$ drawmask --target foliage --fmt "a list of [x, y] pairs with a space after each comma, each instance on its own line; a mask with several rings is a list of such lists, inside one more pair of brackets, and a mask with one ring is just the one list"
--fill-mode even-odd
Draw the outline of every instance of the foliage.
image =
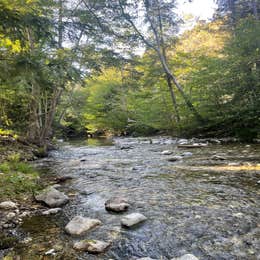
[[14, 198], [18, 198], [22, 195], [26, 195], [26, 194], [30, 195], [39, 188], [37, 182], [38, 174], [34, 168], [29, 164], [24, 162], [20, 162], [17, 156], [18, 155], [14, 155], [9, 158], [9, 161], [4, 162], [0, 164], [0, 197], [6, 199]]

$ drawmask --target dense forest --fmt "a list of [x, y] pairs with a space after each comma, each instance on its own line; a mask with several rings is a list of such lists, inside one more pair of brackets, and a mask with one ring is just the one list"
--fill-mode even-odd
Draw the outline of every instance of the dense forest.
[[182, 17], [178, 14], [177, 1], [156, 0], [132, 1], [121, 0], [117, 1], [95, 0], [72, 1], [60, 0], [52, 1], [44, 0], [0, 0], [0, 68], [0, 133], [5, 133], [21, 135], [29, 142], [45, 147], [54, 136], [73, 136], [87, 133], [91, 134], [146, 135], [165, 133], [176, 135], [221, 136], [233, 136], [249, 141], [259, 137], [260, 121], [260, 2], [256, 0], [221, 0], [217, 1], [218, 7], [211, 21], [197, 20], [195, 25], [184, 31], [180, 30], [185, 23], [194, 23], [195, 17], [190, 16]]

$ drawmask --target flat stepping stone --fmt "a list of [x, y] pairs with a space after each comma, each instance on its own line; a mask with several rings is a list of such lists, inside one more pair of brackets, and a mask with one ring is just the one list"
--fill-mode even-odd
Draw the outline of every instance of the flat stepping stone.
[[80, 216], [75, 216], [66, 226], [65, 228], [66, 232], [72, 235], [76, 235], [79, 236], [88, 231], [99, 225], [103, 224], [102, 223], [100, 220], [96, 219], [87, 218]]
[[128, 199], [117, 197], [109, 199], [105, 202], [105, 206], [106, 210], [116, 212], [122, 212], [126, 211], [129, 207], [130, 205], [127, 200]]
[[43, 202], [49, 206], [49, 207], [54, 208], [59, 207], [66, 204], [69, 200], [68, 196], [52, 187], [49, 187], [38, 193], [35, 197], [36, 201], [41, 202]]
[[131, 227], [140, 223], [146, 220], [147, 220], [147, 216], [146, 218], [143, 214], [137, 213], [132, 213], [128, 215], [123, 217], [121, 220], [121, 224], [122, 226]]
[[84, 251], [86, 251], [90, 253], [96, 254], [103, 253], [110, 245], [110, 243], [98, 240], [84, 240], [74, 243], [73, 248], [77, 250]]

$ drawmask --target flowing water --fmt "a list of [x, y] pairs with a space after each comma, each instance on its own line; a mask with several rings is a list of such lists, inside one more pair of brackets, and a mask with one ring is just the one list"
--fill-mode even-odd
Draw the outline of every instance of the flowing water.
[[[70, 203], [65, 206], [62, 213], [56, 216], [37, 216], [27, 219], [19, 230], [25, 237], [30, 238], [30, 242], [18, 244], [14, 251], [22, 259], [134, 259], [147, 256], [156, 259], [169, 259], [188, 253], [192, 253], [200, 259], [260, 259], [259, 193], [260, 183], [260, 145], [249, 145], [239, 144], [225, 145], [211, 144], [206, 147], [189, 149], [177, 148], [175, 141], [168, 138], [157, 137], [152, 139], [138, 138], [125, 138], [112, 140], [102, 140], [76, 141], [62, 144], [59, 150], [52, 152], [49, 157], [38, 161], [37, 166], [44, 174], [43, 178], [51, 178], [53, 174], [63, 176], [70, 176], [74, 179], [65, 182], [60, 189], [70, 196]], [[112, 241], [111, 247], [102, 255], [91, 255], [74, 251], [71, 244], [79, 239], [72, 237], [64, 233], [64, 226], [75, 214], [100, 219], [103, 224], [80, 238], [97, 239]], [[119, 214], [108, 213], [104, 207], [104, 202], [114, 196], [128, 197], [132, 204], [127, 213]], [[120, 226], [121, 217], [130, 212], [140, 212], [149, 219], [133, 229], [125, 229]], [[175, 155], [180, 155], [186, 152], [192, 152], [191, 157], [186, 154], [181, 161], [172, 162], [167, 160]], [[44, 256], [44, 252], [55, 249], [56, 256]], [[174, 155], [161, 155], [164, 150], [172, 150]]]

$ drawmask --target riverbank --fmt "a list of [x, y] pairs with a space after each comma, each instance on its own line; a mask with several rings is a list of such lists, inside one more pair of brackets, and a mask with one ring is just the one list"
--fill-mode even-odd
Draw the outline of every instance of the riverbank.
[[19, 239], [14, 233], [17, 227], [20, 226], [24, 218], [30, 216], [37, 214], [41, 206], [35, 204], [34, 193], [39, 190], [44, 186], [41, 182], [39, 173], [31, 163], [33, 161], [37, 159], [40, 154], [40, 150], [37, 146], [30, 144], [23, 139], [10, 132], [6, 131], [5, 134], [1, 132], [0, 139], [0, 233], [1, 231], [0, 240], [0, 252], [3, 252], [16, 245]]

